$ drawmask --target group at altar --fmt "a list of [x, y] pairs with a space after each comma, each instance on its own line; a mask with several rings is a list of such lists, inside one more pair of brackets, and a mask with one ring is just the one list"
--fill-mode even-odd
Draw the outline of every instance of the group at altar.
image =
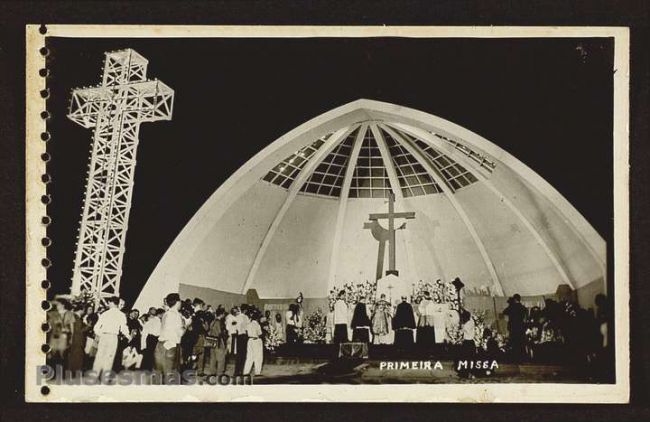
[[425, 291], [410, 303], [406, 295], [402, 296], [396, 305], [391, 304], [384, 293], [380, 293], [378, 298], [373, 301], [371, 297], [360, 296], [351, 304], [345, 290], [340, 290], [331, 308], [331, 316], [327, 319], [330, 326], [328, 330], [331, 334], [331, 343], [341, 343], [351, 341], [378, 344], [393, 344], [406, 347], [415, 343], [422, 347], [451, 341], [446, 333], [459, 325], [459, 315], [452, 303], [436, 301], [430, 292]]

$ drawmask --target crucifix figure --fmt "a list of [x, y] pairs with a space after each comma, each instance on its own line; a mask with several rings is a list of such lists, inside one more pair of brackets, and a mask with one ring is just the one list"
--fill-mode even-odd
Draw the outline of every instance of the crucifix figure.
[[[400, 230], [406, 228], [406, 223], [395, 229], [395, 219], [399, 218], [410, 219], [415, 219], [415, 212], [394, 212], [394, 194], [389, 191], [389, 208], [388, 213], [374, 213], [369, 215], [370, 222], [364, 223], [364, 229], [370, 229], [373, 236], [379, 243], [376, 277], [377, 281], [384, 276], [383, 271], [383, 266], [385, 250], [385, 244], [387, 240], [389, 244], [389, 267], [385, 275], [392, 274], [396, 276], [399, 274], [396, 268], [396, 255], [395, 234], [396, 230]], [[378, 220], [388, 219], [388, 230], [381, 226]]]

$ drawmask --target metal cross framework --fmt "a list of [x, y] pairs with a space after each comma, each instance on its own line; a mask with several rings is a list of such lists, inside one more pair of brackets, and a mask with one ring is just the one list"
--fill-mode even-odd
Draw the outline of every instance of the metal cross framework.
[[158, 80], [148, 80], [146, 75], [148, 60], [133, 50], [128, 49], [106, 53], [101, 84], [95, 87], [73, 89], [68, 118], [85, 128], [93, 128], [93, 139], [83, 209], [77, 243], [71, 292], [74, 296], [82, 292], [90, 292], [97, 302], [108, 296], [119, 295], [123, 256], [133, 189], [140, 123], [171, 119], [173, 106], [174, 90]]

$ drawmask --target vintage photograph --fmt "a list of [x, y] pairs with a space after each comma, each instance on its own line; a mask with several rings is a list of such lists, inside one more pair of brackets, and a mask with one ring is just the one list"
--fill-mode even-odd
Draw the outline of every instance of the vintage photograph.
[[31, 239], [43, 256], [27, 265], [42, 266], [28, 285], [28, 349], [34, 354], [26, 363], [26, 382], [31, 400], [186, 400], [190, 397], [219, 401], [250, 396], [260, 400], [400, 401], [513, 401], [582, 402], [627, 400], [627, 263], [620, 260], [629, 229], [615, 206], [627, 207], [625, 161], [627, 157], [626, 107], [616, 103], [627, 90], [627, 38], [624, 29], [547, 30], [411, 29], [282, 28], [172, 29], [164, 36], [142, 27], [80, 30], [56, 25], [43, 37], [32, 27], [33, 69], [47, 75], [31, 83], [46, 136], [34, 141], [48, 177], [35, 176], [46, 216], [36, 215], [32, 225], [49, 240]]

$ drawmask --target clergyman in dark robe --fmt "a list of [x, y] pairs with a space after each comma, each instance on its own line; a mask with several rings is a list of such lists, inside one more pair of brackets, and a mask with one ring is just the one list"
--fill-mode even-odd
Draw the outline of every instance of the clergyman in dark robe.
[[521, 303], [521, 298], [519, 294], [516, 294], [508, 299], [508, 306], [502, 313], [508, 317], [508, 326], [510, 345], [512, 350], [513, 358], [518, 361], [522, 356], [524, 352], [523, 348], [524, 344], [525, 328], [524, 324], [528, 313], [526, 308]]
[[413, 335], [413, 331], [416, 327], [414, 314], [412, 306], [407, 301], [406, 297], [402, 295], [402, 302], [397, 306], [395, 315], [392, 321], [393, 328], [395, 332], [395, 344], [399, 350], [411, 349], [414, 343]]
[[353, 330], [352, 338], [353, 342], [357, 342], [370, 343], [370, 328], [372, 324], [368, 315], [365, 301], [362, 297], [355, 306], [351, 323], [351, 327]]

